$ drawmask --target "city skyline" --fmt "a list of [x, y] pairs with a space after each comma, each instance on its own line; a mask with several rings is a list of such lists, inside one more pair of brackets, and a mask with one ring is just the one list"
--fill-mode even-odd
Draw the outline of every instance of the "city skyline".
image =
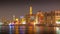
[[0, 0], [0, 34], [60, 34], [60, 1], [58, 0]]

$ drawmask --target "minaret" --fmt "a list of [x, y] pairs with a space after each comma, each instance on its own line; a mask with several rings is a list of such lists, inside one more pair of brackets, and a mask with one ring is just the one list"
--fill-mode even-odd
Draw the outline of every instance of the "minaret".
[[30, 6], [30, 15], [32, 15], [32, 6]]

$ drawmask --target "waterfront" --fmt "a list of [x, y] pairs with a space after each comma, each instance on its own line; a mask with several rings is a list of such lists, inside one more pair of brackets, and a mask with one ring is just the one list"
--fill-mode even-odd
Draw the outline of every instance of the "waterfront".
[[[2, 34], [60, 34], [59, 31], [60, 33], [60, 30], [55, 30], [58, 28], [56, 27], [52, 27], [42, 26], [25, 26], [21, 25], [23, 26], [18, 26], [17, 32], [19, 33], [16, 33], [16, 30], [13, 24], [12, 26], [8, 27], [10, 26], [2, 26], [2, 28], [0, 28], [1, 29], [0, 33]], [[53, 28], [57, 28], [55, 29]]]

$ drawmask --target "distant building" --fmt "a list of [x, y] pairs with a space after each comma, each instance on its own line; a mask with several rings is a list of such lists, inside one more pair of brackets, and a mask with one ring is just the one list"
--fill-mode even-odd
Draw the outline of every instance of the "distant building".
[[38, 20], [37, 19], [38, 23], [42, 24], [40, 23], [44, 23], [44, 12], [42, 11], [38, 11], [36, 15], [36, 16]]

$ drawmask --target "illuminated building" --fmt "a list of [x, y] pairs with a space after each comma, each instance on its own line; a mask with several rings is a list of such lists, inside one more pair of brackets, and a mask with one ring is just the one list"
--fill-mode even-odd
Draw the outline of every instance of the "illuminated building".
[[[51, 13], [47, 12], [47, 23], [50, 24], [51, 22]], [[49, 17], [49, 18], [48, 19], [48, 17]]]
[[39, 24], [38, 21], [38, 16], [36, 15], [35, 23], [38, 24]]
[[45, 18], [45, 23], [48, 24], [54, 24], [55, 22], [55, 12], [53, 11], [49, 11], [51, 12], [45, 12], [44, 16]]
[[51, 16], [51, 24], [55, 24], [55, 11], [52, 11], [50, 12]]
[[[57, 26], [60, 26], [60, 10], [56, 10], [55, 13], [55, 24], [57, 24]], [[57, 34], [60, 34], [60, 27], [56, 27], [54, 28]]]
[[20, 19], [21, 24], [26, 24], [26, 20], [24, 16], [21, 16]]
[[35, 16], [39, 19], [36, 21], [39, 21], [37, 22], [41, 24], [44, 23], [44, 13], [42, 11], [38, 11], [37, 14], [37, 16]]
[[55, 22], [56, 24], [60, 24], [60, 11], [55, 11]]
[[32, 6], [30, 6], [30, 14], [28, 14], [25, 16], [27, 24], [29, 24], [27, 23], [33, 24], [35, 20], [35, 17], [36, 15], [32, 13]]

